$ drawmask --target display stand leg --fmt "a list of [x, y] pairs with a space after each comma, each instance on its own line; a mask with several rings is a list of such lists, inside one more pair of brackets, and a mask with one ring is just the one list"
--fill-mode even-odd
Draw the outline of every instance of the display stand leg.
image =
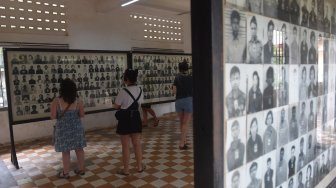
[[18, 161], [17, 158], [15, 145], [13, 131], [12, 125], [9, 125], [10, 132], [11, 148], [11, 160], [12, 164], [17, 168], [15, 169], [19, 169]]

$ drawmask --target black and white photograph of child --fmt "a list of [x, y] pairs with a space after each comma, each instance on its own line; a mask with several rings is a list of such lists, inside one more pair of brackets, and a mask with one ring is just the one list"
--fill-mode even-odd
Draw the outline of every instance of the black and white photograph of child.
[[279, 83], [278, 96], [278, 106], [283, 106], [288, 104], [289, 100], [289, 87], [288, 83], [289, 77], [289, 66], [287, 65], [281, 65], [280, 68], [279, 78], [278, 83]]
[[[289, 79], [287, 80], [290, 80], [290, 88], [299, 88], [299, 75], [300, 70], [298, 65], [290, 65], [289, 68]], [[289, 104], [295, 103], [299, 101], [299, 89], [289, 89]]]
[[249, 16], [247, 22], [247, 63], [252, 64], [262, 64], [263, 54], [263, 45], [261, 41], [263, 38], [263, 31], [264, 21], [263, 17], [259, 16]]
[[226, 71], [227, 71], [226, 75], [230, 76], [226, 79], [226, 102], [225, 100], [228, 118], [230, 118], [242, 116], [246, 114], [246, 105], [247, 107], [246, 98], [246, 87], [247, 89], [246, 80], [247, 78], [243, 67], [245, 66], [241, 65], [240, 66], [234, 65], [226, 64]]
[[290, 25], [287, 30], [289, 31], [287, 34], [289, 38], [290, 44], [290, 54], [289, 52], [290, 60], [290, 64], [299, 64], [300, 62], [300, 46], [299, 37], [300, 31], [300, 27], [296, 25]]
[[274, 82], [275, 82], [275, 78], [278, 78], [278, 71], [277, 66], [269, 65], [264, 65], [264, 82], [263, 101], [263, 108], [264, 110], [272, 108], [277, 107], [277, 93]]
[[246, 158], [247, 162], [253, 161], [254, 160], [262, 156], [264, 152], [262, 136], [264, 135], [265, 126], [264, 125], [264, 118], [263, 112], [259, 112], [252, 115], [248, 115], [246, 124], [247, 126], [247, 135], [246, 154]]
[[225, 53], [226, 57], [226, 63], [245, 63], [246, 61], [246, 18], [245, 14], [237, 10], [233, 9], [229, 9], [226, 14], [225, 17], [225, 38], [227, 46], [226, 45], [227, 52]]
[[271, 188], [275, 187], [276, 177], [276, 173], [275, 175], [276, 169], [276, 162], [277, 164], [276, 157], [276, 152], [274, 149], [274, 151], [267, 154], [262, 157], [262, 161], [260, 164], [261, 168], [263, 171], [262, 176], [263, 174], [263, 182], [264, 188]]
[[227, 172], [226, 179], [226, 187], [231, 188], [240, 188], [244, 186], [245, 178], [246, 174], [246, 167], [245, 165], [232, 171], [228, 173]]
[[280, 108], [279, 107], [278, 116], [278, 147], [282, 146], [288, 143], [289, 137], [288, 133], [289, 135], [288, 115], [288, 106], [284, 106]]
[[300, 68], [300, 83], [299, 90], [300, 100], [303, 101], [301, 100], [306, 100], [308, 97], [308, 81], [307, 76], [308, 76], [307, 72], [310, 70], [307, 71], [308, 66], [301, 65]]
[[262, 98], [263, 100], [262, 94], [263, 84], [263, 80], [262, 75], [263, 77], [263, 71], [262, 66], [249, 65], [245, 65], [247, 68], [245, 72], [248, 76], [247, 83], [248, 81], [248, 97], [247, 114], [258, 112], [262, 110]]
[[289, 105], [289, 141], [293, 141], [298, 138], [299, 134], [299, 128], [298, 111], [298, 104], [296, 103]]
[[262, 163], [265, 161], [261, 158], [251, 162], [246, 165], [246, 182], [245, 180], [246, 185], [244, 185], [248, 188], [258, 188], [262, 187], [263, 183], [264, 170], [262, 167]]
[[262, 6], [263, 1], [261, 0], [246, 0], [246, 7], [248, 11], [259, 14], [261, 15], [263, 10], [263, 4]]
[[265, 130], [263, 136], [263, 153], [266, 154], [276, 149], [277, 147], [277, 136], [278, 124], [275, 122], [278, 122], [278, 118], [277, 113], [278, 115], [278, 109], [271, 109], [273, 110], [268, 110], [264, 111], [264, 122]]
[[308, 62], [308, 49], [309, 51], [308, 44], [308, 29], [304, 28], [301, 28], [301, 38], [300, 49], [300, 53], [301, 59], [300, 64], [307, 64]]
[[241, 118], [230, 119], [227, 123], [228, 127], [227, 131], [226, 142], [227, 143], [226, 147], [227, 171], [231, 171], [242, 166], [244, 164], [245, 160], [245, 156], [246, 134], [246, 122], [245, 117], [241, 117]]

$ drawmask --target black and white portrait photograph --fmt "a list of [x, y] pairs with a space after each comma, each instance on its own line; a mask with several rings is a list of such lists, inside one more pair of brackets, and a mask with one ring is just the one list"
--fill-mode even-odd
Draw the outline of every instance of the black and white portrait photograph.
[[234, 9], [227, 9], [225, 16], [225, 34], [226, 48], [227, 50], [225, 54], [226, 56], [226, 62], [224, 63], [245, 63], [246, 61], [246, 17], [244, 13]]
[[288, 143], [289, 137], [289, 133], [288, 116], [288, 106], [283, 106], [279, 108], [278, 113], [278, 130], [277, 128], [278, 134], [278, 147], [284, 146], [284, 145]]
[[336, 35], [336, 8], [335, 6], [331, 6], [331, 34]]
[[283, 21], [290, 22], [290, 9], [289, 0], [278, 0], [277, 3], [278, 1], [277, 10], [278, 8], [277, 12], [278, 16], [277, 18]]
[[308, 7], [308, 0], [302, 0], [301, 3], [301, 26], [308, 27], [309, 12]]
[[232, 171], [226, 174], [226, 186], [224, 187], [233, 188], [239, 188], [244, 187], [245, 182], [246, 182], [245, 178], [247, 174], [246, 171], [246, 167], [245, 165]]
[[301, 14], [300, 0], [291, 0], [290, 3], [289, 9], [290, 15], [290, 21], [291, 23], [296, 25], [300, 25], [300, 12]]
[[226, 91], [225, 103], [227, 111], [228, 118], [232, 118], [242, 116], [246, 114], [246, 108], [247, 104], [246, 97], [246, 86], [247, 88], [246, 82], [247, 76], [245, 72], [244, 71], [243, 65], [234, 65], [226, 64], [226, 75], [230, 76], [226, 79], [226, 87], [225, 91]]
[[287, 34], [289, 42], [290, 47], [289, 60], [290, 64], [299, 64], [300, 62], [300, 40], [299, 42], [300, 34], [300, 27], [296, 25], [290, 25], [290, 27], [287, 27]]
[[309, 45], [310, 47], [308, 53], [308, 63], [311, 64], [317, 64], [318, 59], [317, 56], [318, 55], [317, 52], [317, 40], [318, 36], [316, 32], [314, 30], [310, 30], [309, 39]]
[[262, 42], [264, 30], [263, 26], [265, 25], [263, 17], [259, 16], [249, 16], [247, 20], [247, 63], [252, 64], [262, 64], [263, 58], [263, 46]]
[[263, 156], [262, 162], [260, 165], [263, 170], [263, 182], [264, 188], [271, 188], [275, 187], [276, 170], [276, 150], [275, 150]]
[[301, 170], [304, 172], [305, 172], [305, 178], [303, 178], [304, 186], [304, 188], [313, 188], [313, 176], [314, 178], [313, 169], [313, 163], [310, 163], [306, 165], [305, 169]]
[[307, 127], [308, 125], [307, 130], [308, 132], [314, 129], [315, 129], [316, 125], [316, 100], [317, 99], [313, 98], [309, 100], [308, 99], [306, 103], [307, 113], [308, 111], [307, 118]]
[[305, 183], [304, 179], [305, 175], [305, 171], [301, 170], [302, 171], [298, 171], [298, 174], [297, 172], [295, 179], [296, 177], [296, 187], [301, 188], [305, 188]]
[[289, 105], [289, 112], [288, 110], [289, 118], [289, 141], [293, 141], [298, 138], [299, 134], [299, 127], [298, 112], [299, 108], [298, 107], [298, 103], [293, 104]]
[[263, 3], [262, 5], [263, 1], [261, 0], [246, 0], [246, 7], [248, 11], [262, 15], [263, 11]]
[[299, 130], [299, 136], [302, 136], [306, 134], [308, 129], [308, 121], [307, 117], [308, 113], [308, 105], [306, 103], [309, 101], [301, 101], [299, 104], [299, 112], [298, 116], [299, 124], [298, 122]]
[[305, 28], [301, 28], [301, 34], [300, 51], [300, 64], [307, 64], [308, 62], [308, 50], [309, 52], [308, 43], [309, 43], [308, 36], [308, 32], [309, 30]]
[[318, 96], [318, 92], [317, 77], [318, 73], [317, 75], [317, 66], [315, 65], [311, 65], [309, 68], [309, 74], [308, 74], [309, 76], [308, 91], [307, 90], [308, 94], [308, 98], [316, 97]]
[[[289, 68], [289, 73], [290, 87], [293, 88], [299, 88], [299, 84], [300, 70], [298, 65], [290, 65]], [[295, 103], [299, 101], [299, 89], [289, 89], [289, 104]]]
[[324, 5], [324, 11], [323, 26], [324, 30], [322, 30], [326, 33], [330, 33], [331, 31], [331, 20], [330, 22], [331, 16], [331, 7], [329, 3], [327, 2], [325, 2]]
[[263, 44], [263, 63], [265, 64], [269, 64], [273, 63], [274, 60], [275, 62], [274, 55], [274, 46], [275, 44], [273, 43], [274, 39], [275, 24], [275, 20], [269, 19], [264, 19], [267, 23], [266, 27], [266, 31], [265, 29], [267, 36], [265, 41]]
[[300, 101], [305, 100], [308, 98], [308, 85], [309, 81], [307, 76], [308, 76], [309, 69], [307, 72], [307, 68], [309, 68], [309, 66], [301, 65], [300, 68], [300, 72], [299, 76], [300, 74], [299, 80], [300, 78], [299, 84], [300, 82], [299, 87], [299, 95]]
[[276, 152], [276, 186], [278, 186], [285, 182], [287, 182], [286, 181], [288, 177], [288, 166], [287, 162], [289, 149], [288, 151], [287, 146], [286, 144], [285, 146], [279, 147]]
[[261, 111], [262, 111], [262, 100], [263, 102], [262, 91], [264, 82], [263, 81], [263, 66], [261, 65], [246, 65], [247, 69], [246, 68], [245, 72], [248, 76], [247, 83], [248, 81], [248, 95], [247, 114], [255, 113]]
[[318, 26], [318, 30], [320, 31], [324, 31], [324, 20], [325, 16], [324, 9], [325, 0], [316, 0], [317, 10], [317, 14]]
[[245, 186], [248, 188], [261, 188], [263, 184], [264, 169], [261, 167], [264, 165], [260, 164], [265, 161], [261, 159], [263, 158], [261, 158], [251, 162], [246, 165], [246, 177]]
[[278, 122], [278, 118], [277, 113], [278, 115], [278, 109], [277, 108], [273, 109], [264, 111], [264, 122], [265, 130], [263, 136], [263, 148], [264, 152], [262, 153], [266, 154], [274, 150], [276, 150], [277, 146], [277, 136], [278, 124], [275, 122]]
[[287, 65], [281, 65], [278, 79], [279, 77], [278, 84], [279, 82], [278, 97], [278, 106], [283, 106], [288, 104], [289, 100], [289, 86], [288, 82], [289, 78], [289, 66]]
[[310, 6], [309, 13], [309, 28], [315, 30], [317, 30], [317, 22], [318, 24], [317, 16], [316, 1], [317, 0], [308, 0], [308, 4], [310, 5], [309, 8]]
[[275, 87], [275, 78], [278, 78], [278, 69], [276, 65], [264, 65], [264, 71], [264, 81], [263, 100], [263, 108], [264, 110], [272, 108], [277, 107], [277, 91]]
[[288, 23], [282, 23], [284, 22], [280, 23], [281, 25], [281, 31], [283, 35], [282, 35], [283, 51], [283, 56], [284, 58], [282, 62], [280, 63], [283, 64], [289, 64], [290, 50], [289, 42], [288, 37], [287, 27], [289, 27], [290, 28]]
[[260, 157], [264, 154], [263, 143], [262, 137], [264, 134], [265, 129], [264, 122], [264, 118], [263, 112], [259, 112], [252, 115], [248, 115], [247, 120], [247, 134], [246, 155], [246, 161], [249, 162], [259, 158]]
[[287, 160], [288, 158], [288, 178], [289, 178], [295, 175], [297, 167], [298, 159], [298, 147], [297, 140], [292, 142], [287, 146], [288, 150], [289, 150]]
[[304, 166], [305, 166], [307, 162], [306, 147], [306, 141], [305, 136], [303, 136], [298, 139], [299, 141], [299, 151], [297, 163], [297, 167], [296, 169], [298, 173]]
[[306, 136], [306, 142], [307, 140], [306, 149], [306, 156], [307, 162], [310, 162], [315, 159], [315, 155], [316, 139], [316, 131], [314, 130], [312, 131], [310, 131]]
[[313, 162], [314, 166], [313, 164], [313, 187], [317, 186], [321, 179], [320, 174], [320, 170], [321, 164], [320, 159], [321, 161], [321, 155], [317, 156], [316, 156], [315, 160]]
[[227, 0], [226, 2], [232, 6], [236, 6], [241, 8], [245, 8], [246, 6], [246, 0]]
[[277, 18], [278, 14], [277, 11], [278, 13], [278, 6], [277, 1], [271, 0], [263, 0], [263, 15], [269, 17], [273, 18]]

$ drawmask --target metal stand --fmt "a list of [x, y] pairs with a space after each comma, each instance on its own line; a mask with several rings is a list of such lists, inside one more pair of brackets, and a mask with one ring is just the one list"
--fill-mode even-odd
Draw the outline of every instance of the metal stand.
[[11, 160], [12, 164], [17, 168], [15, 169], [19, 169], [19, 166], [17, 158], [15, 144], [14, 139], [13, 128], [11, 124], [9, 124], [10, 135], [11, 147]]

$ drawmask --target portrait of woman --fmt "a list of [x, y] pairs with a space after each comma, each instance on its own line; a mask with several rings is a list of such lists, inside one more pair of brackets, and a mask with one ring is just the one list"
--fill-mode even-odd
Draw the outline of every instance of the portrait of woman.
[[248, 110], [248, 114], [260, 111], [262, 110], [262, 94], [260, 88], [260, 78], [257, 71], [254, 71], [252, 77], [252, 86], [249, 91], [249, 95]]
[[261, 136], [258, 133], [258, 122], [256, 117], [254, 117], [251, 122], [250, 124], [250, 128], [249, 137], [247, 143], [247, 152], [246, 150], [247, 158], [247, 162], [249, 162], [260, 157], [263, 153], [263, 145]]

